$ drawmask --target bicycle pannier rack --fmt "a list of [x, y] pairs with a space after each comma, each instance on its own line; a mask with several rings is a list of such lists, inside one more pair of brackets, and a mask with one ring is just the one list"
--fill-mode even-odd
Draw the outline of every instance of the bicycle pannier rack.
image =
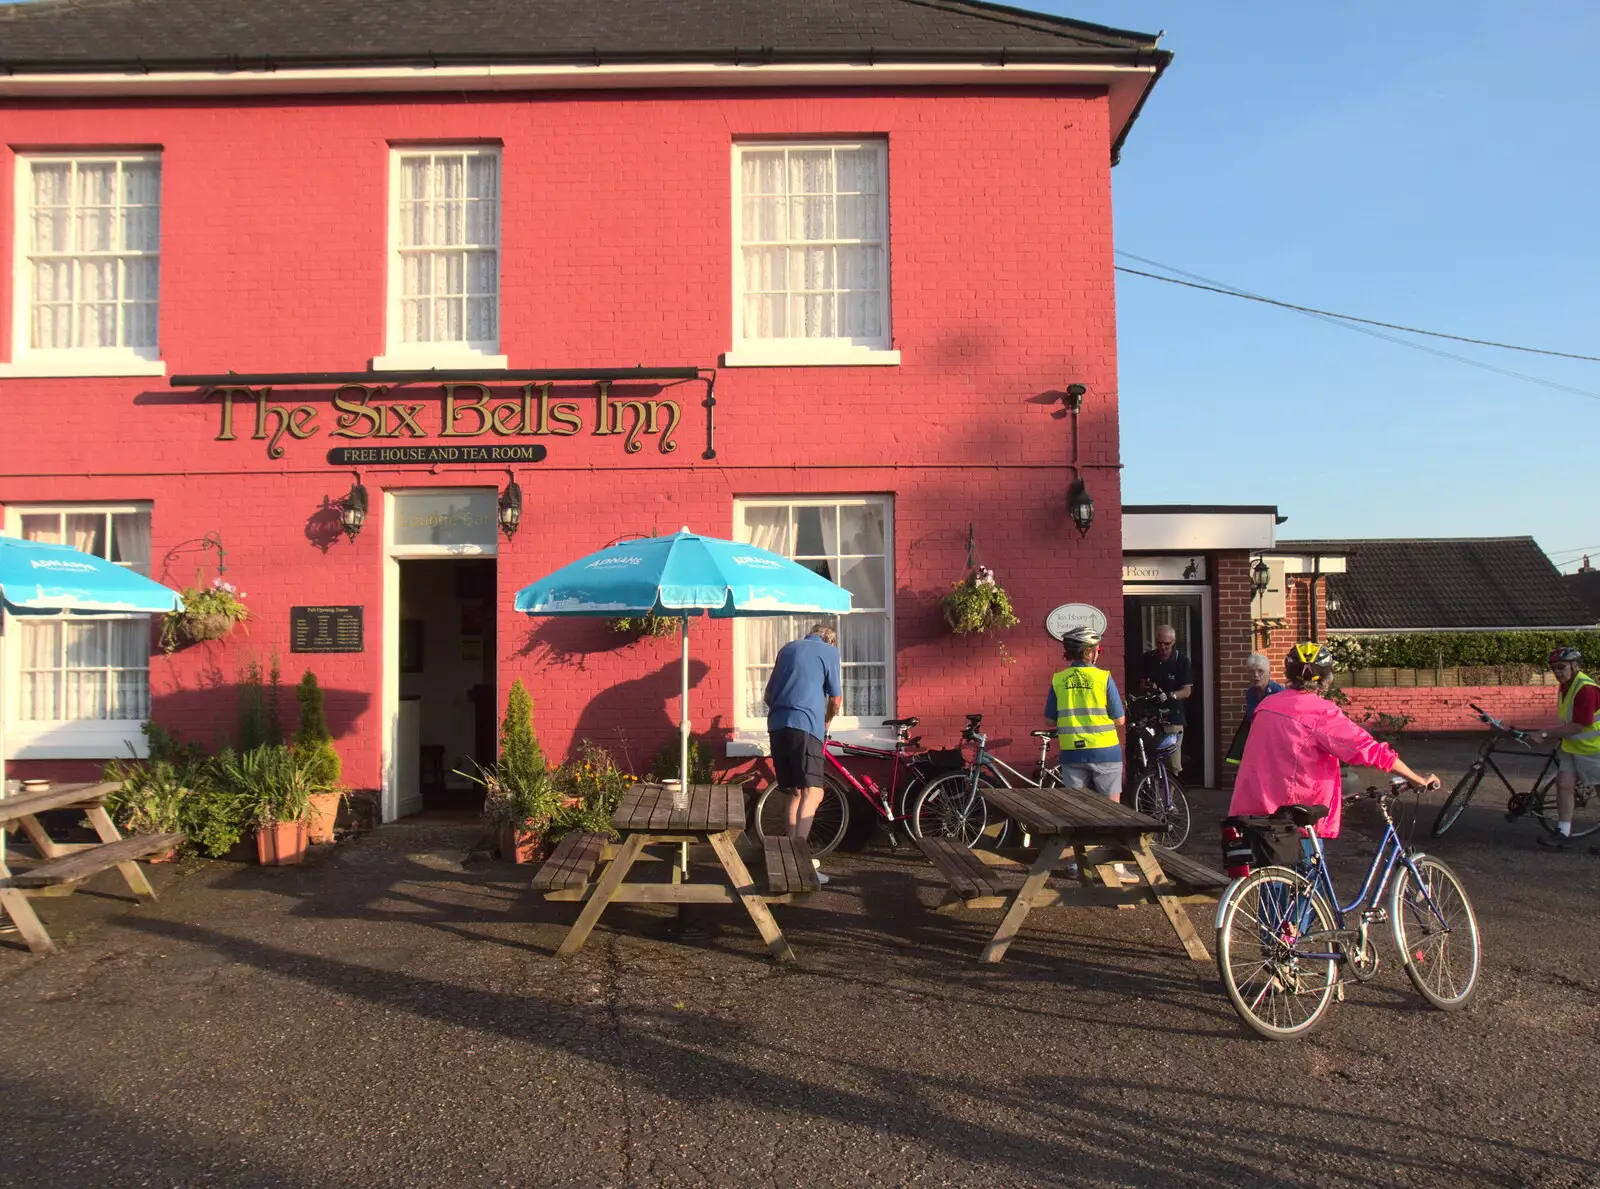
[[1301, 831], [1290, 823], [1264, 816], [1231, 816], [1221, 822], [1221, 836], [1223, 864], [1231, 878], [1242, 878], [1254, 867], [1269, 866], [1298, 867], [1302, 860]]

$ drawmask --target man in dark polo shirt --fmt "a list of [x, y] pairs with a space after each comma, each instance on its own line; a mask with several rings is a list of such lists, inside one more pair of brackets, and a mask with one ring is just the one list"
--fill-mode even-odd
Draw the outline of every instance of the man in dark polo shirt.
[[1175, 630], [1169, 625], [1160, 625], [1155, 630], [1155, 648], [1142, 654], [1141, 691], [1164, 694], [1163, 718], [1171, 733], [1180, 736], [1179, 744], [1167, 757], [1166, 762], [1172, 775], [1179, 776], [1182, 768], [1182, 743], [1185, 721], [1185, 704], [1192, 694], [1193, 681], [1191, 661], [1175, 648]]
[[771, 755], [779, 787], [789, 791], [787, 818], [789, 837], [803, 841], [807, 839], [823, 795], [823, 743], [827, 723], [838, 714], [842, 704], [842, 673], [835, 629], [826, 624], [815, 624], [804, 638], [788, 643], [780, 649], [765, 689]]

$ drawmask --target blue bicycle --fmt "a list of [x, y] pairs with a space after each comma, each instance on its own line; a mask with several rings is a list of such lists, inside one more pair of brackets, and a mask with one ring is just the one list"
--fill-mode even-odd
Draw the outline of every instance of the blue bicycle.
[[1359, 896], [1342, 905], [1331, 882], [1321, 841], [1308, 827], [1328, 814], [1325, 806], [1287, 806], [1269, 818], [1229, 819], [1252, 829], [1296, 830], [1304, 841], [1305, 857], [1296, 868], [1278, 865], [1260, 866], [1228, 886], [1217, 912], [1217, 963], [1227, 994], [1244, 1022], [1263, 1038], [1284, 1039], [1304, 1035], [1318, 1024], [1348, 974], [1360, 983], [1370, 980], [1380, 967], [1371, 927], [1388, 922], [1405, 970], [1416, 990], [1437, 1009], [1456, 1010], [1466, 1003], [1477, 986], [1480, 964], [1480, 937], [1474, 910], [1457, 876], [1440, 860], [1411, 850], [1396, 829], [1389, 807], [1400, 794], [1417, 789], [1397, 777], [1386, 791], [1370, 790], [1386, 826]]

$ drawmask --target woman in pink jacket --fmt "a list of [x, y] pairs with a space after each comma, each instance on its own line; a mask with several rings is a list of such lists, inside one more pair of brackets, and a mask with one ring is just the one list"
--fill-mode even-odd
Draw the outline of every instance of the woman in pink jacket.
[[1439, 783], [1435, 774], [1418, 775], [1401, 761], [1393, 747], [1376, 740], [1318, 692], [1329, 685], [1333, 668], [1332, 654], [1317, 642], [1297, 644], [1284, 663], [1288, 688], [1261, 700], [1252, 720], [1229, 809], [1229, 815], [1268, 815], [1286, 804], [1328, 805], [1331, 812], [1315, 826], [1319, 837], [1336, 838], [1341, 826], [1340, 762], [1396, 773], [1418, 786], [1433, 787]]

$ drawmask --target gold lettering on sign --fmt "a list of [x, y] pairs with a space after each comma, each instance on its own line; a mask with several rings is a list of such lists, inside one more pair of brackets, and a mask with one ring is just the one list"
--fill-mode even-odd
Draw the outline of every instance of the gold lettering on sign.
[[393, 421], [388, 423], [380, 435], [386, 437], [398, 437], [403, 429], [409, 430], [410, 436], [417, 437], [426, 437], [425, 433], [415, 419], [424, 407], [422, 403], [412, 404], [396, 403], [385, 407], [386, 414], [393, 415]]
[[[479, 436], [489, 427], [488, 401], [490, 394], [486, 385], [475, 383], [447, 383], [442, 386], [444, 393], [443, 425], [440, 436]], [[476, 429], [456, 429], [457, 419], [469, 413], [477, 417]], [[474, 389], [478, 395], [476, 400], [457, 402], [456, 389]]]
[[[337, 390], [331, 402], [338, 415], [336, 428], [330, 431], [330, 436], [360, 439], [381, 433], [383, 418], [381, 408], [373, 408], [368, 403], [373, 396], [380, 394], [386, 390], [384, 386], [369, 386], [358, 384], [345, 384]], [[354, 399], [347, 399], [345, 393], [355, 393]], [[361, 424], [366, 427], [357, 431], [357, 424]]]
[[556, 424], [548, 431], [553, 435], [562, 436], [570, 436], [579, 433], [582, 428], [582, 419], [576, 404], [572, 402], [556, 402], [550, 406], [550, 420]]
[[[610, 397], [610, 381], [597, 381], [596, 416], [593, 436], [605, 436], [625, 433], [624, 452], [631, 454], [639, 452], [643, 444], [637, 440], [641, 431], [652, 434], [660, 434], [659, 447], [662, 453], [669, 453], [676, 449], [676, 443], [671, 440], [671, 433], [676, 427], [680, 414], [677, 403], [633, 399], [617, 401]], [[658, 425], [660, 410], [667, 409], [669, 418], [665, 431]], [[624, 431], [622, 423], [625, 412], [632, 412], [632, 424]]]
[[225, 386], [212, 389], [209, 395], [215, 395], [222, 398], [221, 409], [221, 422], [216, 441], [231, 441], [237, 439], [233, 426], [233, 403], [235, 398], [242, 395], [247, 398], [254, 398], [252, 390], [245, 386]]
[[[286, 450], [279, 442], [285, 431], [298, 440], [316, 435], [317, 430], [315, 423], [317, 409], [310, 405], [293, 406], [269, 405], [268, 400], [271, 390], [269, 386], [251, 393], [255, 397], [256, 411], [253, 440], [268, 440], [267, 456], [274, 459], [281, 458]], [[273, 418], [277, 418], [269, 436], [269, 421]]]

